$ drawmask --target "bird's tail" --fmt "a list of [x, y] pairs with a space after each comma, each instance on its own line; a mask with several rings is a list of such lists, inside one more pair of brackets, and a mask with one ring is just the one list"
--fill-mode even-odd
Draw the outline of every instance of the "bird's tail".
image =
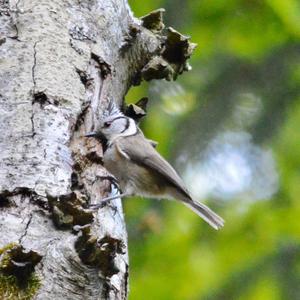
[[189, 199], [183, 203], [191, 209], [211, 226], [215, 229], [217, 230], [224, 226], [224, 220], [210, 209], [210, 208], [203, 204], [199, 202], [197, 202], [191, 199]]

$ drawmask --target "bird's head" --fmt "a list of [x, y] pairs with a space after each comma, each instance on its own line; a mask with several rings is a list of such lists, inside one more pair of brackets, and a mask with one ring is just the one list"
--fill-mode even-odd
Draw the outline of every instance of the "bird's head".
[[137, 131], [137, 127], [134, 120], [126, 116], [118, 109], [114, 105], [110, 105], [104, 113], [102, 119], [101, 119], [97, 128], [94, 132], [89, 133], [84, 136], [89, 137], [101, 138], [105, 137], [109, 141], [119, 136], [127, 136], [135, 134]]

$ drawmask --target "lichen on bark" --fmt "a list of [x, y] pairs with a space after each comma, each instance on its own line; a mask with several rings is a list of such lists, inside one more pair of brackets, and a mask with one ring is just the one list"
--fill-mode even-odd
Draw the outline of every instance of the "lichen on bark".
[[38, 277], [34, 272], [34, 268], [36, 264], [40, 262], [41, 258], [38, 253], [31, 251], [24, 251], [24, 248], [20, 245], [16, 243], [10, 243], [1, 248], [0, 249], [0, 299], [21, 299], [23, 300], [32, 299], [40, 286], [40, 281]]

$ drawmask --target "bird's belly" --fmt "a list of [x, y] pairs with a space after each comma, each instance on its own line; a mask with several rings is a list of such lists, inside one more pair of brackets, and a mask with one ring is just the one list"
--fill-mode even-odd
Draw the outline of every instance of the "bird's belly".
[[164, 193], [164, 187], [163, 183], [157, 176], [150, 171], [141, 166], [136, 164], [132, 161], [127, 159], [122, 156], [113, 147], [106, 150], [103, 160], [105, 168], [112, 174], [116, 177], [120, 186], [122, 193], [127, 193], [133, 195], [137, 195], [158, 198], [162, 197]]
[[126, 178], [124, 170], [124, 167], [126, 164], [123, 157], [119, 155], [119, 153], [114, 149], [116, 148], [112, 147], [107, 149], [105, 153], [103, 158], [104, 166], [110, 173], [116, 177], [122, 189], [122, 183]]

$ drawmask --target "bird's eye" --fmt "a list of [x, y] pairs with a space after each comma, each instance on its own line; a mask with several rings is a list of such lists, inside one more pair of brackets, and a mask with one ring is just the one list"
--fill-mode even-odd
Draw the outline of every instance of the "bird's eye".
[[105, 122], [104, 125], [105, 128], [107, 128], [112, 124], [109, 122]]

